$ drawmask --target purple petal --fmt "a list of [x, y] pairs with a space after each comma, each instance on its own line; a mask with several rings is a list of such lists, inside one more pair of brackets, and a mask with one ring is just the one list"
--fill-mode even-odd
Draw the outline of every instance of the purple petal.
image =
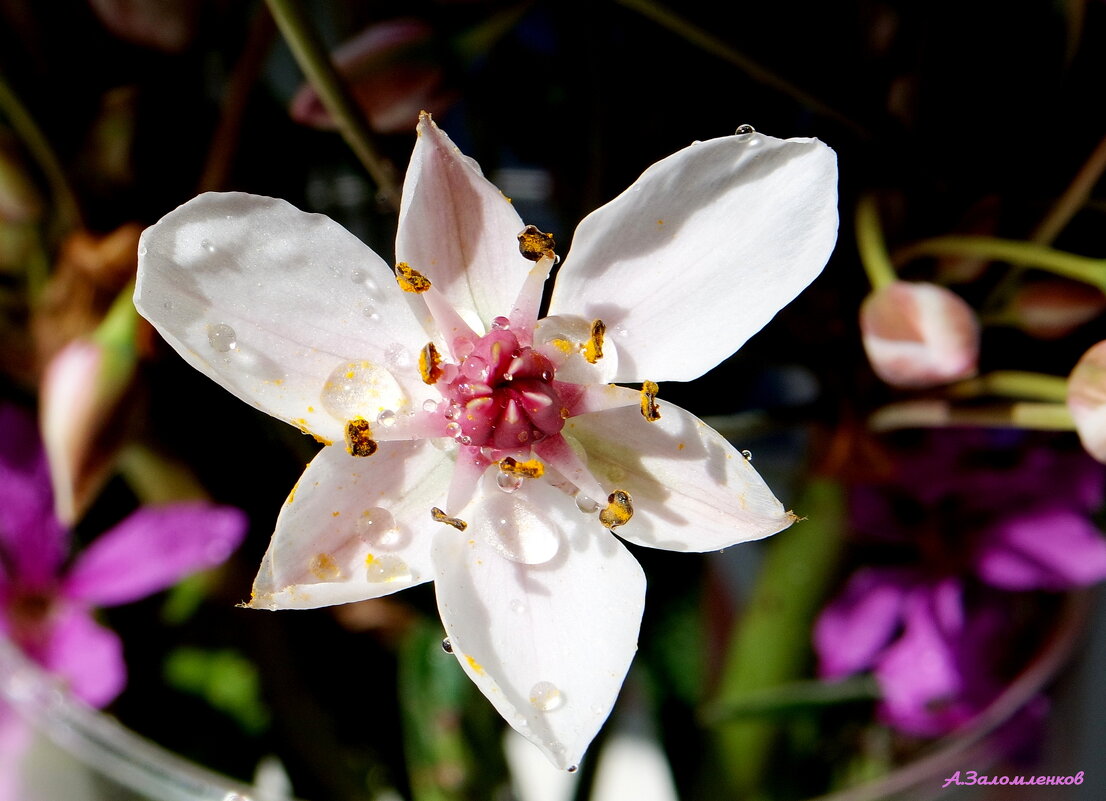
[[80, 555], [61, 588], [64, 596], [100, 606], [107, 606], [130, 602], [171, 586], [187, 574], [217, 565], [226, 559], [242, 540], [247, 528], [247, 519], [240, 510], [201, 503], [183, 503], [165, 506], [140, 509], [98, 539]]
[[981, 546], [975, 554], [975, 568], [981, 578], [993, 586], [1011, 590], [1028, 590], [1032, 589], [1061, 590], [1089, 585], [1106, 577], [1106, 540], [1084, 514], [1068, 509], [1050, 508], [1005, 521], [982, 535]]
[[0, 405], [0, 546], [24, 586], [41, 586], [49, 583], [59, 567], [67, 548], [67, 532], [54, 515], [50, 480], [44, 454], [33, 419], [21, 410], [9, 405]]
[[938, 615], [948, 616], [937, 609], [948, 602], [942, 597], [948, 590], [942, 585], [920, 586], [912, 592], [906, 602], [904, 631], [902, 636], [883, 653], [876, 666], [875, 674], [882, 691], [881, 717], [889, 724], [905, 732], [920, 736], [936, 736], [949, 730], [970, 717], [959, 702], [963, 684], [955, 643], [961, 632], [945, 630]]
[[103, 707], [112, 701], [122, 690], [126, 682], [126, 672], [121, 641], [115, 633], [97, 624], [84, 608], [70, 607], [55, 624], [49, 638], [40, 653], [34, 655], [44, 668], [64, 679], [74, 694], [92, 706]]
[[823, 678], [832, 679], [853, 674], [871, 666], [895, 632], [903, 613], [903, 602], [912, 583], [910, 571], [873, 568], [867, 568], [858, 571], [851, 577], [842, 593], [823, 611], [814, 628], [814, 645], [820, 661], [819, 673]]

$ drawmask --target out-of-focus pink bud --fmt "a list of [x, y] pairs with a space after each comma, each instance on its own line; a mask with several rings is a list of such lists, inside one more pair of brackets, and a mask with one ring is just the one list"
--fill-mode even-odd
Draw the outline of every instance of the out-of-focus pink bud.
[[[345, 43], [333, 53], [334, 62], [341, 75], [347, 80], [355, 98], [366, 114], [372, 129], [384, 133], [405, 132], [413, 125], [422, 109], [438, 115], [457, 99], [457, 94], [443, 87], [443, 73], [439, 66], [429, 59], [433, 30], [426, 24], [416, 19], [395, 19], [370, 26], [355, 38]], [[334, 129], [336, 125], [310, 84], [304, 84], [293, 97], [290, 108], [291, 116], [299, 123], [322, 129]]]
[[1085, 449], [1098, 461], [1106, 464], [1106, 340], [1093, 346], [1081, 357], [1069, 377], [1068, 386], [1067, 405], [1073, 417], [1078, 435]]
[[180, 52], [188, 47], [195, 35], [198, 19], [199, 3], [195, 0], [89, 0], [90, 6], [108, 30], [116, 36], [133, 43], [169, 52]]
[[1056, 339], [1067, 335], [1075, 329], [1106, 311], [1106, 294], [1093, 286], [1072, 281], [1058, 280], [1044, 280], [1023, 286], [1012, 300], [1009, 320], [1030, 335], [1043, 339]]
[[897, 281], [875, 291], [864, 300], [860, 312], [860, 325], [864, 347], [874, 371], [883, 381], [895, 386], [911, 388], [929, 387], [971, 377], [976, 374], [979, 346], [979, 324], [971, 307], [956, 294], [938, 285], [927, 283]]

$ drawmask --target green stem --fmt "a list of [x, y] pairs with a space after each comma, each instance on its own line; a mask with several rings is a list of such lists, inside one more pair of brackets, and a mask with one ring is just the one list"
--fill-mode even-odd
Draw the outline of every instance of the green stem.
[[400, 201], [400, 189], [395, 179], [393, 167], [378, 151], [367, 123], [334, 66], [325, 47], [304, 10], [300, 0], [265, 0], [271, 13], [300, 67], [318, 94], [321, 101], [337, 124], [342, 135], [377, 185], [381, 196], [397, 211]]
[[1079, 170], [1069, 186], [1038, 225], [1031, 236], [1031, 240], [1038, 244], [1050, 244], [1079, 210], [1085, 206], [1090, 195], [1106, 168], [1106, 136], [1099, 143]]
[[874, 431], [885, 431], [908, 428], [989, 427], [1037, 430], [1073, 431], [1076, 425], [1066, 405], [1061, 403], [1021, 402], [995, 407], [954, 407], [944, 400], [915, 400], [891, 404], [878, 410], [869, 418], [868, 425]]
[[7, 118], [42, 171], [51, 188], [57, 213], [57, 225], [63, 231], [82, 226], [82, 217], [76, 195], [68, 181], [60, 162], [44, 135], [26, 108], [0, 75], [0, 110]]
[[949, 388], [949, 395], [958, 398], [969, 398], [985, 396], [997, 396], [1060, 403], [1066, 402], [1068, 383], [1066, 378], [1057, 376], [1023, 371], [996, 371], [975, 378], [960, 382]]
[[858, 202], [855, 215], [855, 224], [857, 241], [861, 262], [867, 274], [873, 290], [878, 290], [898, 280], [898, 275], [888, 253], [880, 222], [877, 203], [874, 194], [865, 194]]
[[1106, 291], [1106, 260], [1080, 256], [1029, 242], [980, 236], [947, 235], [920, 241], [909, 246], [896, 253], [895, 261], [900, 264], [925, 256], [963, 255], [1003, 261], [1047, 271], [1068, 278], [1086, 283]]
[[695, 25], [654, 0], [614, 0], [620, 4], [650, 19], [696, 46], [734, 65], [752, 79], [786, 95], [815, 112], [843, 125], [866, 140], [871, 137], [862, 126], [823, 102], [732, 47], [713, 34]]

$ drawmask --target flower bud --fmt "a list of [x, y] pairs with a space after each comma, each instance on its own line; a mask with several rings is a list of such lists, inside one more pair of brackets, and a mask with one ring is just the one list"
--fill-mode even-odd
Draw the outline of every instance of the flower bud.
[[1085, 449], [1098, 461], [1106, 464], [1106, 340], [1090, 348], [1080, 359], [1070, 375], [1068, 385], [1067, 405], [1074, 419], [1076, 430]]
[[860, 308], [860, 325], [864, 347], [874, 371], [883, 381], [895, 386], [913, 388], [930, 387], [970, 377], [976, 373], [979, 345], [979, 325], [972, 308], [956, 294], [936, 284], [896, 281], [870, 294]]
[[1080, 326], [1093, 319], [1106, 310], [1106, 295], [1099, 289], [1086, 284], [1063, 280], [1045, 280], [1026, 285], [1017, 292], [1011, 304], [1010, 312], [1011, 322], [1030, 335], [1043, 339], [1057, 339], [1067, 335]]

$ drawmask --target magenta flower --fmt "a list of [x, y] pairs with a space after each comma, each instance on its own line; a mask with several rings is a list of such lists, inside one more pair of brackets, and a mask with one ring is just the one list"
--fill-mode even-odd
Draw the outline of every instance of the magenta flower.
[[858, 488], [854, 493], [853, 526], [860, 537], [906, 556], [895, 564], [864, 567], [854, 573], [839, 596], [824, 610], [815, 627], [814, 640], [823, 678], [833, 679], [872, 669], [881, 689], [880, 718], [900, 731], [920, 736], [938, 736], [968, 721], [1000, 692], [1004, 684], [995, 667], [995, 656], [1011, 633], [1004, 591], [1061, 590], [1090, 585], [1106, 577], [1106, 542], [1089, 517], [1103, 500], [1102, 470], [1082, 454], [1064, 454], [1042, 449], [1020, 451], [979, 441], [962, 433], [927, 439], [926, 446], [899, 462], [899, 474], [887, 484]]
[[120, 637], [94, 620], [93, 608], [128, 603], [168, 587], [189, 573], [221, 564], [237, 546], [247, 530], [245, 515], [237, 509], [194, 502], [139, 509], [68, 561], [69, 532], [55, 517], [46, 460], [31, 420], [13, 408], [0, 405], [0, 631], [46, 669], [64, 679], [74, 694], [93, 706], [105, 706], [123, 689], [126, 676]]

